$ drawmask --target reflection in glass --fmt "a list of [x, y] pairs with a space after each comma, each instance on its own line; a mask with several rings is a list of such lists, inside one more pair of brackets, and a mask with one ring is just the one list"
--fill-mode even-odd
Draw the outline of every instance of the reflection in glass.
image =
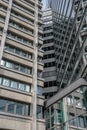
[[5, 86], [10, 86], [10, 80], [4, 78], [3, 81], [2, 85], [3, 84]]
[[2, 78], [0, 76], [0, 85], [2, 82]]
[[7, 112], [14, 113], [15, 105], [15, 103], [10, 101], [8, 101], [8, 107]]
[[11, 68], [12, 68], [12, 63], [6, 61], [6, 67]]
[[28, 85], [26, 85], [26, 90], [24, 91], [29, 92], [31, 91], [31, 87]]
[[24, 91], [24, 84], [20, 83], [19, 82], [18, 89]]
[[13, 81], [11, 81], [11, 87], [13, 88], [17, 88], [17, 82]]
[[23, 104], [19, 103], [17, 103], [16, 106], [16, 114], [21, 115], [22, 115], [23, 111]]
[[38, 119], [42, 119], [42, 107], [41, 106], [37, 106], [37, 117]]
[[37, 94], [41, 96], [42, 94], [42, 87], [37, 87]]
[[6, 109], [6, 105], [7, 101], [3, 99], [0, 99], [0, 111], [5, 111]]
[[24, 115], [30, 115], [30, 106], [25, 104], [24, 105]]

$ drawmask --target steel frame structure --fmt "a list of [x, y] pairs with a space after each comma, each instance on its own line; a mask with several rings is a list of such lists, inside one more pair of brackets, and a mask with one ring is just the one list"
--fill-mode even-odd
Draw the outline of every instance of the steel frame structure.
[[77, 32], [75, 41], [71, 54], [67, 64], [66, 68], [64, 72], [60, 86], [61, 87], [63, 80], [65, 76], [67, 70], [72, 57], [73, 53], [78, 42], [78, 40], [80, 33], [84, 20], [85, 15], [87, 10], [87, 7], [85, 7], [84, 12], [81, 19], [79, 27]]

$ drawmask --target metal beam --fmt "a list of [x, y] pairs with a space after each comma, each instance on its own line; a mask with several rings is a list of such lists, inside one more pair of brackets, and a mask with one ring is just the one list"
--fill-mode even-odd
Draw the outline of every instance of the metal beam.
[[46, 108], [59, 101], [68, 95], [72, 92], [81, 87], [82, 86], [87, 86], [87, 83], [85, 79], [81, 78], [79, 79], [71, 84], [72, 85], [67, 86], [64, 90], [63, 88], [63, 92], [62, 90], [49, 99], [45, 102]]
[[[62, 18], [64, 21], [63, 27], [62, 28], [64, 28], [67, 16], [69, 7], [70, 5], [70, 0], [68, 0], [68, 2], [65, 0], [62, 13], [60, 13], [60, 16], [65, 18], [64, 19]], [[67, 32], [70, 21], [70, 19], [72, 12], [73, 6], [70, 12], [70, 15], [68, 19], [68, 24], [66, 32], [64, 39], [65, 42], [65, 39]], [[60, 60], [60, 55], [57, 61], [57, 65]], [[62, 45], [60, 53], [62, 53], [62, 51], [63, 45]], [[59, 28], [61, 26], [61, 22], [60, 21], [60, 25]], [[58, 74], [56, 75], [59, 75], [59, 72], [57, 71]], [[63, 29], [62, 30], [61, 34], [62, 32], [63, 34]], [[65, 14], [64, 16], [64, 12], [65, 10]], [[62, 37], [62, 36], [63, 35], [59, 36]], [[66, 5], [67, 2], [67, 7]], [[61, 9], [62, 11], [62, 6]], [[65, 9], [66, 7], [66, 11]], [[63, 3], [63, 2], [62, 1], [62, 3]], [[60, 17], [59, 18], [60, 20]], [[64, 45], [64, 42], [63, 43]], [[56, 56], [57, 58], [57, 55]]]
[[[72, 29], [70, 33], [70, 35], [66, 48], [62, 62], [61, 66], [58, 73], [57, 78], [58, 80], [60, 72], [64, 63], [64, 62], [66, 55], [70, 42], [73, 32], [74, 29], [76, 25], [76, 21], [79, 10], [80, 6], [80, 2], [79, 1], [77, 12], [75, 16], [73, 25]], [[70, 24], [72, 13], [74, 6], [74, 2], [71, 8], [70, 13], [68, 20], [68, 23], [66, 31], [63, 42], [63, 45], [62, 45], [60, 53], [62, 53], [62, 50], [64, 45], [65, 39], [67, 35], [68, 29]], [[61, 55], [60, 54], [58, 61], [60, 61], [60, 59]]]
[[87, 10], [87, 8], [85, 7], [83, 15], [81, 19], [81, 21], [77, 32], [75, 42], [70, 56], [65, 70], [63, 74], [62, 80], [61, 81], [60, 88], [61, 88], [63, 81], [65, 77], [66, 72], [70, 63], [74, 50], [78, 42], [78, 40], [80, 32], [81, 29], [83, 24], [85, 15]]
[[[61, 26], [61, 22], [59, 21], [61, 18], [61, 16], [63, 21], [64, 19], [64, 23], [62, 28], [62, 32], [60, 33], [63, 33], [63, 28], [64, 28], [67, 16], [69, 7], [70, 5], [70, 0], [68, 0], [68, 3], [67, 0], [65, 0], [63, 4], [63, 1], [61, 1], [61, 9], [59, 13], [58, 11], [59, 15], [58, 20], [59, 23], [59, 27], [58, 25], [59, 29]], [[58, 64], [60, 56], [59, 57], [57, 60], [57, 64]], [[62, 48], [61, 51], [60, 53], [62, 53]], [[57, 59], [57, 55], [56, 53], [56, 57]], [[62, 36], [63, 35], [59, 36], [62, 37]], [[67, 6], [66, 4], [67, 2]], [[58, 73], [58, 71], [56, 72]], [[62, 10], [62, 8], [63, 8], [63, 9]], [[65, 13], [65, 14], [64, 15], [64, 13]], [[63, 47], [63, 46], [62, 45], [62, 47]], [[57, 74], [57, 75], [58, 75], [59, 74]]]
[[83, 54], [84, 48], [86, 46], [83, 46], [87, 43], [87, 39], [86, 38], [82, 45], [81, 49], [79, 53], [79, 57], [78, 55], [77, 60], [74, 68], [71, 76], [69, 80], [68, 85], [70, 84], [72, 80], [76, 70], [81, 59]]

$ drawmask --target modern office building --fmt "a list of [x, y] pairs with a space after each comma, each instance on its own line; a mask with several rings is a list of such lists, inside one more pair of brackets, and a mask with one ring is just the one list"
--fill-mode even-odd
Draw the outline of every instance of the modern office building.
[[[44, 55], [43, 59], [44, 65], [43, 77], [45, 80], [43, 93], [45, 94], [46, 98], [48, 98], [52, 96], [58, 91], [62, 89], [69, 83], [69, 84], [80, 75], [79, 73], [82, 65], [83, 63], [83, 61], [80, 57], [80, 65], [78, 66], [76, 66], [77, 59], [79, 56], [81, 49], [82, 45], [80, 48], [79, 39], [77, 42], [76, 39], [76, 28], [74, 23], [74, 27], [73, 28], [74, 18], [69, 18], [61, 15], [54, 11], [50, 8], [47, 8], [43, 13], [43, 20], [44, 26], [43, 24], [44, 34], [44, 38], [43, 36], [44, 43], [43, 45]], [[72, 76], [72, 74], [75, 67], [75, 72], [73, 73], [76, 73], [75, 75]], [[76, 47], [74, 44], [76, 41]], [[70, 60], [70, 56], [71, 54], [71, 58]], [[71, 79], [71, 75], [72, 77]]]
[[43, 47], [44, 53], [43, 62], [44, 64], [43, 77], [45, 81], [44, 82], [44, 87], [45, 87], [43, 91], [43, 94], [44, 92], [46, 98], [50, 97], [48, 96], [53, 96], [57, 90], [56, 77], [56, 71], [55, 60], [56, 62], [55, 54], [55, 50], [54, 45], [55, 47], [53, 32], [54, 31], [53, 28], [53, 17], [52, 13], [53, 13], [51, 9], [47, 9], [47, 10], [43, 12], [43, 25], [44, 23], [43, 28], [43, 33], [44, 31], [43, 38], [44, 42]]
[[42, 43], [43, 45], [42, 34], [43, 34], [42, 27], [42, 4], [41, 0], [0, 0], [0, 130], [41, 130], [41, 129], [45, 130], [45, 121], [43, 118], [43, 113], [44, 99], [42, 95], [43, 82], [44, 82], [43, 78], [41, 76], [43, 69], [43, 65], [41, 61], [43, 56], [43, 52], [41, 49]]
[[[72, 5], [72, 0], [68, 1], [64, 0], [47, 0], [46, 3], [46, 7], [44, 8], [50, 8], [54, 11], [59, 13], [59, 14], [63, 13], [63, 16], [66, 12], [67, 10], [67, 6], [69, 10], [70, 9]], [[67, 17], [69, 14], [70, 13], [67, 13]], [[73, 16], [73, 15], [72, 14], [72, 16]]]
[[[44, 69], [43, 76], [45, 80], [43, 93], [47, 99], [45, 103], [45, 112], [46, 126], [46, 130], [81, 130], [79, 129], [86, 130], [87, 128], [87, 113], [86, 106], [84, 106], [84, 100], [87, 98], [84, 98], [84, 91], [86, 90], [87, 84], [87, 80], [86, 82], [83, 78], [79, 79], [80, 77], [84, 77], [87, 78], [87, 69], [84, 58], [83, 53], [84, 55], [85, 48], [87, 41], [85, 37], [80, 43], [80, 35], [82, 27], [84, 24], [84, 20], [86, 12], [86, 8], [84, 6], [84, 8], [80, 22], [77, 29], [77, 20], [80, 8], [81, 3], [77, 5], [77, 10], [75, 14], [74, 11], [74, 3], [71, 4], [69, 3], [72, 1], [70, 0], [64, 0], [68, 3], [64, 4], [67, 6], [62, 5], [63, 0], [59, 0], [61, 5], [56, 11], [56, 4], [54, 9], [52, 6], [53, 1], [51, 1], [51, 5], [47, 6], [51, 8], [49, 8], [44, 11], [43, 15], [44, 25], [43, 24], [44, 32], [44, 45], [43, 43], [44, 56], [43, 60], [44, 64]], [[70, 7], [69, 4], [72, 5]], [[87, 106], [87, 102], [86, 100], [86, 104]], [[66, 10], [65, 12], [63, 11]]]
[[58, 2], [60, 1], [56, 0], [55, 1], [55, 2], [52, 0], [47, 0], [46, 4], [46, 8], [52, 8], [52, 9], [57, 11], [58, 7], [56, 6], [58, 6]]
[[[44, 26], [43, 24], [44, 32], [44, 36], [43, 40], [44, 40], [43, 48], [45, 52], [44, 55], [44, 61], [43, 59], [44, 65], [44, 71], [43, 76], [45, 79], [45, 87], [43, 93], [47, 92], [47, 97], [49, 92], [50, 94], [50, 96], [54, 94], [55, 94], [55, 92], [60, 90], [66, 86], [68, 83], [68, 85], [73, 81], [77, 79], [82, 76], [83, 72], [84, 71], [86, 67], [84, 58], [83, 57], [83, 53], [85, 49], [86, 43], [86, 37], [81, 43], [79, 40], [80, 34], [82, 27], [84, 24], [84, 20], [86, 13], [86, 7], [84, 8], [81, 20], [80, 21], [78, 28], [77, 29], [77, 24], [76, 24], [80, 8], [81, 0], [79, 5], [78, 3], [76, 14], [75, 12], [74, 14], [74, 3], [71, 4], [71, 1], [69, 0], [63, 5], [60, 1], [59, 11], [53, 11], [55, 10], [51, 7], [47, 9], [43, 12], [43, 20]], [[52, 5], [52, 1], [50, 1], [51, 3]], [[49, 5], [48, 8], [50, 5], [49, 3]], [[61, 6], [61, 10], [60, 8]], [[53, 94], [52, 92], [53, 90]]]

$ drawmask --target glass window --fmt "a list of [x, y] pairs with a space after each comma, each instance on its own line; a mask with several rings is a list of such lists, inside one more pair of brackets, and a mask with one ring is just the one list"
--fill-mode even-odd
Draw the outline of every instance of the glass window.
[[14, 53], [14, 48], [12, 47], [10, 47], [9, 50], [10, 51]]
[[20, 50], [19, 49], [15, 49], [15, 53], [19, 55], [20, 55]]
[[4, 66], [5, 66], [5, 61], [3, 60], [1, 60], [1, 65]]
[[69, 124], [73, 126], [77, 126], [77, 119], [73, 117], [75, 117], [76, 116], [72, 113], [69, 114], [69, 120], [70, 118]]
[[18, 88], [20, 90], [24, 91], [25, 86], [23, 85], [25, 84], [19, 83]]
[[51, 110], [47, 109], [46, 114], [47, 117], [49, 117], [50, 113], [50, 111]]
[[6, 61], [6, 67], [11, 68], [12, 68], [12, 63]]
[[80, 108], [82, 106], [82, 102], [79, 100], [77, 104]]
[[23, 111], [23, 104], [19, 103], [17, 103], [16, 106], [16, 114], [21, 115], [22, 115]]
[[15, 70], [19, 70], [19, 65], [18, 64], [14, 64], [14, 68]]
[[54, 114], [54, 108], [55, 107], [51, 106], [51, 115]]
[[50, 81], [49, 84], [49, 86], [52, 86], [52, 81]]
[[26, 73], [26, 68], [22, 66], [20, 66], [20, 70], [21, 72]]
[[22, 52], [22, 56], [24, 57], [28, 57], [27, 56], [26, 52]]
[[10, 84], [10, 80], [4, 78], [3, 81], [3, 83], [1, 83], [5, 86], [8, 86], [9, 88]]
[[25, 39], [23, 39], [23, 41], [26, 45], [27, 44], [27, 40]]
[[74, 102], [77, 103], [80, 99], [81, 98], [75, 97], [74, 98]]
[[4, 49], [9, 51], [9, 47], [10, 48], [8, 44], [6, 43], [5, 47], [6, 48]]
[[17, 82], [13, 81], [11, 81], [11, 87], [17, 89]]
[[50, 119], [49, 119], [45, 122], [47, 123], [46, 126], [48, 128], [50, 128]]
[[32, 69], [30, 67], [28, 70], [27, 68], [27, 73], [30, 74], [32, 74]]
[[67, 97], [67, 101], [70, 105], [71, 104], [73, 103], [73, 99], [71, 95]]
[[26, 116], [30, 115], [30, 103], [29, 105], [27, 104], [22, 103], [18, 102], [10, 101], [11, 100], [0, 99], [0, 111], [8, 112], [11, 113], [21, 115], [25, 115]]
[[54, 126], [54, 115], [51, 119], [51, 126]]
[[37, 117], [38, 119], [42, 119], [42, 107], [41, 106], [37, 106]]
[[7, 101], [3, 99], [0, 99], [0, 111], [5, 111], [6, 109], [6, 105]]
[[30, 85], [26, 85], [25, 91], [27, 92], [31, 92], [31, 86]]
[[37, 94], [41, 96], [42, 94], [42, 87], [37, 87]]
[[80, 98], [76, 97], [74, 97], [74, 103], [79, 106], [81, 106]]
[[25, 104], [24, 105], [24, 115], [27, 115], [25, 116], [30, 115], [30, 106]]
[[28, 55], [29, 59], [32, 59], [32, 55], [30, 54]]
[[85, 117], [79, 116], [78, 119], [78, 126], [82, 128], [84, 128], [85, 127], [84, 118]]
[[8, 101], [8, 107], [7, 112], [14, 113], [15, 105], [15, 103], [10, 101]]
[[2, 78], [0, 76], [0, 84], [2, 84]]
[[62, 120], [62, 115], [61, 110], [56, 110], [58, 109], [55, 110], [56, 116], [56, 120], [57, 122], [61, 122]]
[[40, 71], [39, 70], [37, 74], [38, 76], [39, 77], [41, 78], [42, 76], [42, 72]]

